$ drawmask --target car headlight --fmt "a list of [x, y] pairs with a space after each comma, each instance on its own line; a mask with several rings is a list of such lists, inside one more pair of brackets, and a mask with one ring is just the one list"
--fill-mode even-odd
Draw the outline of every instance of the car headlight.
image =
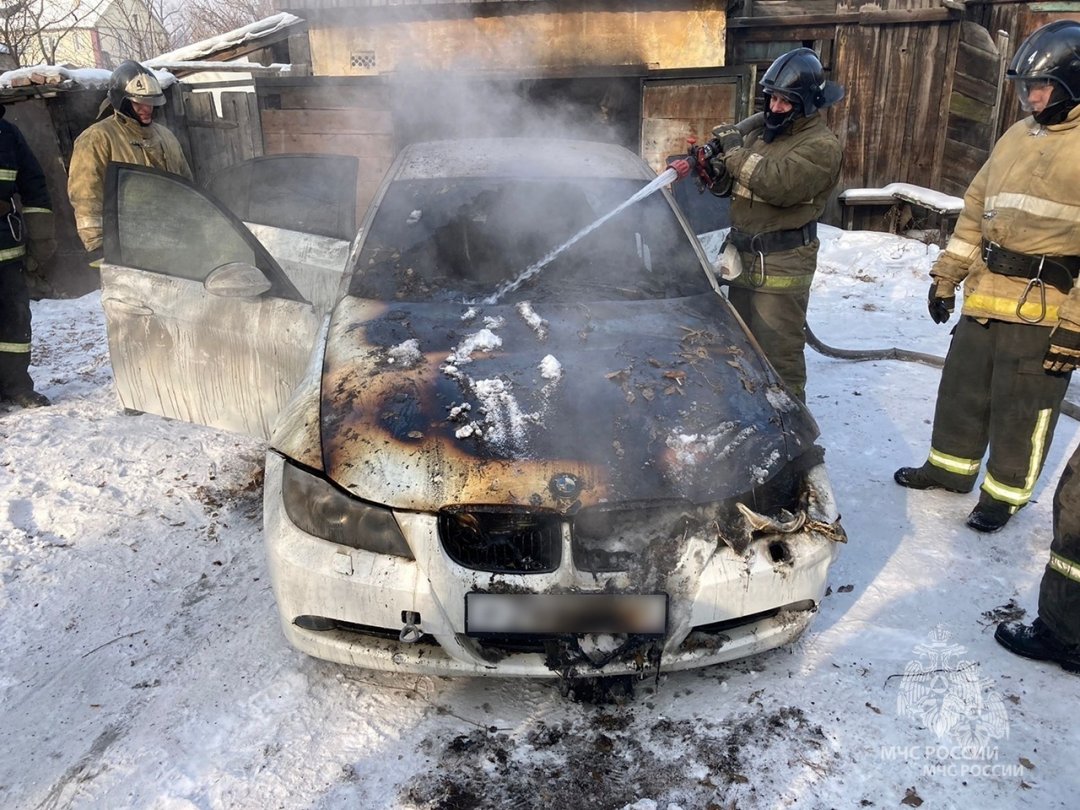
[[328, 480], [304, 470], [286, 460], [283, 470], [282, 493], [284, 508], [290, 520], [299, 528], [307, 533], [334, 543], [358, 549], [414, 559], [412, 554], [392, 513], [389, 509], [365, 502], [347, 493]]

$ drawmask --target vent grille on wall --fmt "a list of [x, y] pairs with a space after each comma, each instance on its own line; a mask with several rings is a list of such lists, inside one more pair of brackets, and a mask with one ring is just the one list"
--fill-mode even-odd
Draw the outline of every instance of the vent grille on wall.
[[357, 51], [350, 54], [350, 67], [360, 69], [374, 69], [376, 66], [376, 55], [374, 51]]

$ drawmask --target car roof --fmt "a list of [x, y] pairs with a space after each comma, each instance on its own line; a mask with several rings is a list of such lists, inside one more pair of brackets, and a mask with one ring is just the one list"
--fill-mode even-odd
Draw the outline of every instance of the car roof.
[[638, 156], [624, 147], [610, 143], [552, 138], [486, 138], [436, 141], [410, 144], [398, 155], [395, 179], [406, 180], [471, 177], [486, 178], [588, 177], [593, 178], [651, 180], [656, 175]]

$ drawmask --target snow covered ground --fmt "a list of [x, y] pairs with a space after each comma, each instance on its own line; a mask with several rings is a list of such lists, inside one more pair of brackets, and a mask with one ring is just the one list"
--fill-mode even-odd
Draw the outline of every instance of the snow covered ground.
[[[254, 440], [144, 415], [124, 416], [115, 399], [98, 293], [80, 299], [35, 303], [34, 377], [55, 406], [0, 415], [0, 794], [4, 808], [580, 808], [651, 810], [742, 807], [1074, 807], [1080, 779], [1075, 759], [1080, 678], [1009, 655], [992, 640], [996, 617], [1032, 614], [1049, 544], [1052, 488], [1080, 434], [1077, 423], [1063, 417], [1033, 503], [997, 535], [981, 536], [962, 524], [976, 496], [904, 491], [891, 481], [894, 468], [926, 458], [938, 371], [918, 364], [829, 360], [808, 350], [809, 395], [850, 540], [831, 572], [831, 591], [807, 633], [793, 646], [736, 663], [642, 682], [633, 703], [593, 707], [562, 698], [556, 682], [404, 677], [325, 664], [291, 650], [281, 636], [263, 560], [260, 533], [263, 446]], [[808, 320], [822, 341], [842, 348], [900, 347], [944, 355], [949, 333], [925, 315], [926, 272], [937, 249], [902, 237], [827, 229]]]

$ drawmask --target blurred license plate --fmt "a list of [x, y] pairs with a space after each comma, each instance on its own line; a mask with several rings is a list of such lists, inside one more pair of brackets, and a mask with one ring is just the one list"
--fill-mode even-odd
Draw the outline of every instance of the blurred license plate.
[[467, 593], [465, 614], [466, 634], [487, 633], [629, 633], [661, 635], [666, 631], [667, 594], [507, 594]]

